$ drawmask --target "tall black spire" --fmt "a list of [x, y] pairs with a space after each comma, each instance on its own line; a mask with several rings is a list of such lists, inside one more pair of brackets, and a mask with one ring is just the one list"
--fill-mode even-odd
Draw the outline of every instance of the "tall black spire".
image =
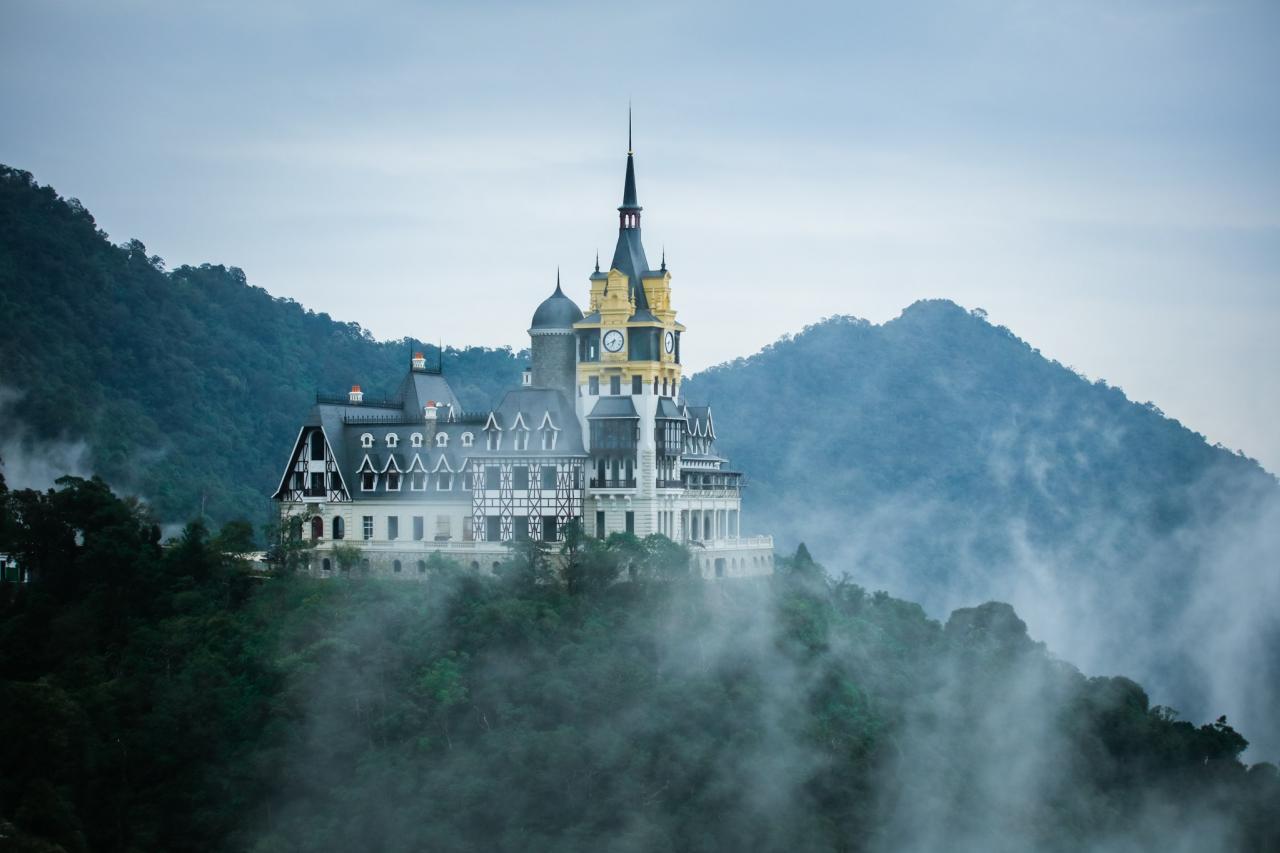
[[640, 215], [642, 208], [638, 203], [632, 142], [632, 125], [630, 105], [628, 111], [628, 146], [622, 206], [618, 207], [620, 231], [611, 267], [628, 275], [630, 292], [636, 303], [637, 309], [647, 309], [647, 301], [641, 282], [641, 276], [649, 269], [640, 234]]
[[632, 121], [630, 105], [628, 111], [628, 147], [625, 179], [622, 205], [619, 209], [620, 215], [620, 225], [624, 228], [635, 228], [639, 226], [639, 213], [642, 209], [638, 203], [637, 196], [632, 139]]

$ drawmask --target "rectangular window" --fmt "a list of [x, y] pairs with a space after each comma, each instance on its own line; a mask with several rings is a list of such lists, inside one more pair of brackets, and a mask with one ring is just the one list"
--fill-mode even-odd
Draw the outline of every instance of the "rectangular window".
[[488, 430], [486, 437], [486, 445], [488, 450], [495, 451], [500, 448], [501, 438], [501, 433], [496, 430]]
[[610, 377], [610, 395], [620, 395], [621, 381], [621, 376], [615, 375]]
[[515, 449], [523, 451], [528, 449], [529, 430], [525, 429], [519, 429], [515, 435]]
[[643, 392], [643, 380], [641, 376], [637, 375], [632, 377], [632, 395], [641, 395]]
[[437, 475], [437, 487], [439, 491], [452, 491], [452, 474], [449, 472], [439, 472]]
[[514, 516], [512, 520], [513, 522], [513, 528], [512, 535], [513, 539], [527, 539], [529, 535], [529, 520], [528, 516]]
[[363, 491], [373, 491], [376, 487], [376, 475], [371, 472], [363, 472], [361, 476], [361, 487]]
[[399, 491], [400, 487], [400, 473], [393, 471], [387, 473], [387, 480], [386, 485], [387, 491]]
[[540, 468], [541, 484], [543, 490], [555, 491], [556, 487], [556, 470], [555, 466], [545, 465]]
[[496, 465], [485, 466], [485, 488], [489, 490], [496, 490], [500, 489], [500, 467]]
[[588, 394], [593, 396], [599, 394], [599, 376], [590, 376], [588, 379]]
[[413, 537], [415, 541], [421, 541], [424, 537], [424, 516], [413, 516]]
[[463, 528], [463, 541], [467, 542], [474, 541], [474, 524], [471, 518], [464, 519]]
[[528, 490], [530, 478], [528, 466], [519, 465], [512, 468], [512, 486], [513, 490]]
[[362, 516], [362, 531], [364, 540], [369, 540], [373, 539], [373, 532], [374, 523], [373, 516]]
[[630, 534], [635, 534], [635, 515], [634, 511], [627, 511], [625, 514], [625, 531]]
[[547, 428], [542, 430], [542, 450], [554, 450], [557, 444], [558, 430]]
[[557, 520], [555, 515], [542, 516], [542, 541], [551, 542], [557, 541]]
[[606, 534], [605, 511], [596, 511], [596, 537], [600, 539], [604, 539]]
[[435, 537], [436, 541], [448, 541], [451, 537], [451, 517], [448, 515], [437, 515], [436, 520], [436, 528]]
[[493, 541], [495, 542], [500, 540], [500, 518], [497, 516], [485, 516], [485, 537], [486, 541]]
[[658, 394], [659, 387], [658, 384], [658, 378], [654, 376], [652, 388], [652, 392], [656, 397]]
[[398, 516], [389, 516], [387, 520], [387, 536], [388, 540], [396, 540], [398, 537]]
[[411, 489], [417, 491], [421, 491], [426, 489], [427, 481], [427, 473], [420, 471], [414, 471], [411, 476]]

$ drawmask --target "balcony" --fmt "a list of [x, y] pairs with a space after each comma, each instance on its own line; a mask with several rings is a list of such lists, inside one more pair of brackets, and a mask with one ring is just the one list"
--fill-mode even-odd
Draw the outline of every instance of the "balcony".
[[656, 480], [656, 488], [661, 489], [679, 489], [684, 488], [684, 484], [682, 480], [668, 480], [660, 478]]
[[590, 488], [595, 489], [634, 489], [636, 486], [636, 479], [590, 478]]

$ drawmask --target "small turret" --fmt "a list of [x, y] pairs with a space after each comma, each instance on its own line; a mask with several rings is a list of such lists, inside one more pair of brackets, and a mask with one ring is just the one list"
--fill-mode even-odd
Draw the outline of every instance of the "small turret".
[[576, 376], [576, 347], [573, 325], [583, 319], [583, 313], [576, 303], [562, 292], [558, 270], [554, 293], [535, 309], [529, 333], [531, 338], [531, 366], [524, 379], [523, 385], [560, 390], [570, 400], [575, 396]]
[[363, 393], [360, 385], [352, 385], [349, 395], [349, 402], [352, 404], [361, 404], [363, 401]]

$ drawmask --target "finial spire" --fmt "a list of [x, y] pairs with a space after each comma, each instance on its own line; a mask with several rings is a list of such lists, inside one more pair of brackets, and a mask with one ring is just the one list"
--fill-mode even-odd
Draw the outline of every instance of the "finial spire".
[[558, 264], [557, 268], [556, 287], [556, 294], [562, 294], [561, 286], [560, 273], [560, 268]]
[[597, 248], [596, 252], [595, 263], [595, 272], [598, 273], [600, 272], [599, 257], [599, 252]]
[[660, 268], [663, 272], [666, 270], [665, 251], [665, 245], [663, 245], [662, 249], [661, 264]]
[[629, 100], [628, 107], [628, 155], [633, 154], [632, 137], [632, 108]]

